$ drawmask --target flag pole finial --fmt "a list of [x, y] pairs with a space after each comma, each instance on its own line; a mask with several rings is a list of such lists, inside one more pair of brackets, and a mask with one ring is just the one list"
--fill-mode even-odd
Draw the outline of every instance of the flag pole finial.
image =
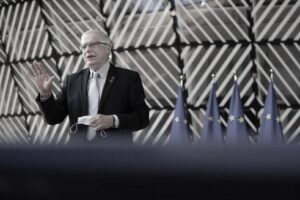
[[180, 77], [180, 85], [183, 90], [184, 87], [184, 82], [185, 78], [184, 74], [181, 74]]
[[237, 81], [237, 78], [236, 71], [234, 71], [234, 81]]
[[215, 74], [213, 74], [211, 75], [212, 79], [212, 83], [215, 83]]
[[273, 69], [270, 69], [270, 77], [272, 83], [273, 81], [273, 71], [274, 73]]

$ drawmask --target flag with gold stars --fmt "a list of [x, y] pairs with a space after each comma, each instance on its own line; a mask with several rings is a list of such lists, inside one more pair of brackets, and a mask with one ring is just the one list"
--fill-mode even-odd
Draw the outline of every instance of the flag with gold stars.
[[273, 83], [271, 81], [268, 89], [268, 93], [266, 98], [265, 103], [264, 111], [261, 117], [261, 125], [259, 131], [258, 140], [257, 142], [261, 144], [283, 144], [284, 140], [281, 122], [280, 119], [279, 111], [277, 105], [276, 94], [273, 87]]
[[176, 105], [174, 113], [170, 135], [169, 144], [189, 144], [190, 142], [189, 137], [189, 133], [187, 125], [186, 115], [184, 105], [183, 95], [183, 91], [181, 87], [180, 87], [178, 91], [178, 96], [177, 98]]
[[202, 135], [202, 139], [203, 143], [208, 144], [221, 144], [223, 143], [223, 139], [221, 123], [218, 105], [217, 99], [216, 96], [215, 85], [213, 82], [209, 96], [208, 102], [207, 104], [206, 113]]
[[228, 144], [237, 144], [237, 145], [241, 144], [245, 144], [249, 143], [248, 132], [245, 123], [245, 119], [242, 102], [241, 102], [239, 89], [237, 81], [235, 81], [234, 84], [233, 91], [230, 103], [229, 114], [227, 123], [227, 127], [225, 143]]

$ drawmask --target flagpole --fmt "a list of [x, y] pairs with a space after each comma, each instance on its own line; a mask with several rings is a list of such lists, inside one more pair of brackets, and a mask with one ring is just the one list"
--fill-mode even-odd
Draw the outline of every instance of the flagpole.
[[270, 77], [272, 84], [273, 82], [273, 69], [270, 69]]
[[212, 79], [212, 84], [216, 83], [215, 82], [215, 74], [213, 74], [211, 75]]
[[[183, 101], [184, 105], [187, 105], [186, 99], [187, 101], [187, 96], [186, 92], [187, 92], [185, 89], [185, 83], [186, 79], [185, 74], [181, 73], [183, 74], [180, 74], [179, 79], [180, 77], [180, 86], [183, 96]], [[186, 116], [187, 121], [190, 121], [189, 118], [188, 114]], [[185, 112], [187, 113], [189, 112]]]
[[180, 86], [182, 89], [183, 91], [184, 89], [184, 83], [185, 77], [182, 73], [180, 76]]
[[[185, 74], [180, 74], [179, 79], [180, 77], [180, 86], [183, 96], [184, 97], [186, 96], [185, 85], [184, 87], [185, 83]], [[183, 102], [185, 106], [186, 104], [186, 99], [187, 98], [183, 98]]]
[[237, 78], [236, 71], [234, 71], [234, 81], [237, 81]]

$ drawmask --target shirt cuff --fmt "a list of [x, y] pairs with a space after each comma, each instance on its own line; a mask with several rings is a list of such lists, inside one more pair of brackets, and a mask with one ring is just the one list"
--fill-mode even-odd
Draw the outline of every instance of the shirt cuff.
[[119, 119], [117, 115], [113, 115], [114, 121], [114, 128], [118, 128], [119, 126]]

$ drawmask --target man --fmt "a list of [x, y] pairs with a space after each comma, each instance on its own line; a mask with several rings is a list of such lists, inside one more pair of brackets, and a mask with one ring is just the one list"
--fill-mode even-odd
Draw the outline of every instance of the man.
[[76, 132], [70, 134], [71, 142], [88, 143], [104, 143], [121, 141], [127, 143], [132, 141], [132, 132], [146, 127], [149, 123], [149, 110], [144, 101], [145, 95], [140, 77], [137, 72], [117, 67], [109, 62], [109, 56], [113, 45], [107, 36], [96, 30], [91, 30], [84, 33], [81, 38], [81, 49], [84, 60], [88, 68], [67, 76], [61, 91], [54, 100], [51, 89], [54, 77], [49, 77], [44, 67], [41, 63], [35, 62], [32, 64], [30, 72], [39, 92], [36, 100], [40, 108], [47, 123], [52, 125], [61, 123], [68, 114], [71, 125], [76, 124], [81, 116], [92, 116], [92, 118], [88, 119], [89, 125], [79, 125]]

